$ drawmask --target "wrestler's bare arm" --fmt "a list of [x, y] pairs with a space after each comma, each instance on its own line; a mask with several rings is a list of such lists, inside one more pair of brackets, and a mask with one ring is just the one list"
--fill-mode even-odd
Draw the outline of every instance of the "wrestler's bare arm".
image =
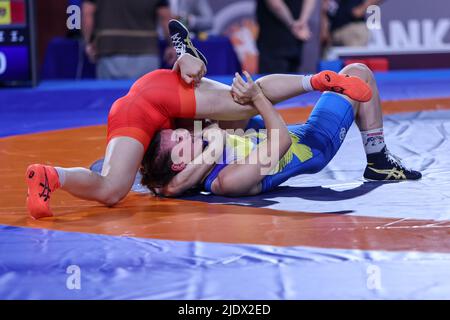
[[218, 127], [217, 124], [213, 124], [202, 132], [203, 136], [209, 143], [203, 152], [193, 160], [164, 187], [156, 190], [159, 193], [168, 197], [175, 197], [196, 186], [199, 185], [205, 176], [215, 165], [218, 160], [222, 155], [224, 147], [225, 132]]
[[[287, 151], [291, 145], [292, 141], [288, 130], [283, 120], [271, 103], [264, 95], [260, 87], [254, 83], [249, 74], [245, 72], [247, 79], [247, 83], [244, 82], [238, 74], [237, 77], [239, 82], [233, 85], [238, 93], [239, 97], [249, 97], [264, 119], [268, 132], [267, 139], [263, 142], [245, 158], [229, 165], [222, 170], [212, 184], [212, 190], [215, 194], [222, 195], [250, 195], [260, 193], [260, 182], [265, 177], [265, 173], [270, 172]], [[272, 151], [272, 145], [276, 148]], [[259, 150], [267, 150], [262, 152]]]
[[197, 84], [199, 83], [206, 73], [207, 71], [206, 65], [203, 62], [203, 61], [189, 54], [185, 53], [178, 58], [174, 65], [172, 70], [179, 72], [182, 78], [186, 83], [190, 84], [193, 82]]

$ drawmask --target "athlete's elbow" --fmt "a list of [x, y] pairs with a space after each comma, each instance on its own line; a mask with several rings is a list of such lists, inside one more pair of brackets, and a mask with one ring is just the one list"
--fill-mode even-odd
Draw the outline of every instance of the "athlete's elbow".
[[292, 140], [289, 134], [285, 135], [281, 135], [279, 139], [278, 149], [279, 151], [280, 157], [281, 157], [288, 151], [292, 144]]
[[281, 145], [282, 145], [282, 148], [283, 154], [287, 152], [288, 151], [292, 144], [292, 140], [290, 136], [291, 135], [288, 135], [283, 137]]
[[266, 98], [273, 104], [276, 104], [278, 101], [273, 96], [274, 89], [273, 88], [273, 81], [271, 81], [270, 76], [265, 76], [260, 78], [255, 81], [258, 85]]
[[179, 195], [183, 192], [180, 188], [171, 186], [167, 186], [162, 189], [162, 195], [165, 197], [175, 197]]

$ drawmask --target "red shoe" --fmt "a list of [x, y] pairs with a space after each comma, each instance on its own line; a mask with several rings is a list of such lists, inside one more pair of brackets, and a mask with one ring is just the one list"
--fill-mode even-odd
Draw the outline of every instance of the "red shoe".
[[50, 194], [60, 187], [59, 178], [55, 168], [38, 164], [33, 164], [28, 167], [26, 173], [26, 182], [28, 186], [28, 190], [26, 204], [30, 215], [35, 219], [54, 216], [50, 209]]
[[324, 91], [331, 91], [342, 94], [346, 95], [352, 99], [361, 102], [365, 102], [369, 101], [372, 97], [372, 91], [368, 84], [358, 77], [341, 74], [338, 74], [332, 71], [326, 70], [313, 76], [311, 80], [312, 87], [316, 90], [323, 92]]

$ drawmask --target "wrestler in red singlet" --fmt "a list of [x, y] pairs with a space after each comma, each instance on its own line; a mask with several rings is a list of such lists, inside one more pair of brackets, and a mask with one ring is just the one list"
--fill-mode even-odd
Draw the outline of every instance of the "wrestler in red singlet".
[[131, 88], [127, 95], [117, 100], [113, 105], [110, 111], [108, 119], [108, 142], [115, 137], [125, 136], [133, 138], [141, 142], [146, 150], [154, 134], [159, 130], [173, 127], [173, 118], [194, 118], [196, 111], [196, 103], [195, 98], [194, 85], [185, 83], [178, 72], [167, 70], [157, 70], [147, 74], [136, 81]]

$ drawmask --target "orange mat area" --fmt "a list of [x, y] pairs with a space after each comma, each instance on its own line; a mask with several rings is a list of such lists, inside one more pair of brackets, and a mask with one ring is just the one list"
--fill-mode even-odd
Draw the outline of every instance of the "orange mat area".
[[[383, 108], [383, 114], [387, 115], [392, 114], [403, 112], [416, 112], [430, 110], [443, 110], [450, 109], [450, 99], [446, 98], [439, 99], [413, 100], [389, 101], [382, 102]], [[282, 115], [287, 123], [294, 123], [304, 121], [307, 119], [313, 107], [309, 106], [304, 108], [291, 108], [279, 110]]]
[[[0, 186], [0, 224], [80, 232], [174, 240], [261, 244], [284, 246], [309, 246], [329, 248], [365, 249], [388, 250], [413, 250], [431, 252], [450, 252], [450, 243], [441, 242], [447, 235], [450, 222], [438, 223], [433, 221], [360, 217], [337, 214], [322, 214], [302, 212], [291, 212], [260, 208], [250, 208], [238, 206], [209, 204], [201, 202], [152, 198], [147, 196], [132, 194], [116, 207], [106, 208], [95, 203], [77, 199], [64, 192], [56, 192], [52, 200], [52, 207], [57, 216], [36, 221], [28, 217], [24, 204], [26, 191], [24, 176], [27, 165], [33, 163], [43, 163], [68, 167], [79, 166], [87, 167], [94, 161], [103, 157], [105, 145], [105, 126], [100, 126], [90, 127], [11, 137], [0, 139], [0, 172], [3, 182]], [[450, 109], [450, 99], [389, 102], [384, 104], [385, 113], [439, 109]], [[305, 120], [309, 113], [308, 108], [294, 108], [281, 111], [287, 122], [293, 123]]]

